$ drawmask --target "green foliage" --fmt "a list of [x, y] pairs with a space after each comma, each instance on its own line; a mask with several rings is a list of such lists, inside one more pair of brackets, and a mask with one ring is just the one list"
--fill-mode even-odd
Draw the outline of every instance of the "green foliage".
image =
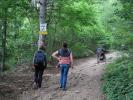
[[5, 65], [5, 68], [4, 66], [3, 71], [7, 71], [10, 70], [11, 66], [7, 65]]
[[[90, 51], [90, 49], [82, 43], [78, 42], [71, 47], [72, 49], [73, 52], [74, 50], [73, 54], [77, 56], [75, 57], [82, 57], [92, 55], [93, 53], [94, 52]], [[79, 51], [80, 51], [80, 52], [79, 53]], [[83, 53], [80, 53], [81, 52]]]
[[[95, 3], [91, 0], [83, 0], [79, 1], [75, 0], [57, 0], [53, 1], [47, 1], [46, 21], [48, 24], [48, 33], [49, 33], [47, 37], [47, 52], [50, 58], [51, 54], [54, 50], [59, 49], [62, 45], [62, 41], [67, 41], [74, 54], [74, 56], [79, 57], [87, 56], [93, 53], [92, 51], [95, 51], [97, 43], [98, 43], [99, 39], [99, 37], [103, 36], [99, 33], [102, 33], [97, 22], [96, 15]], [[34, 52], [37, 48], [38, 34], [37, 34], [39, 30], [38, 19], [38, 12], [37, 8], [32, 7], [30, 3], [30, 1], [24, 0], [13, 0], [15, 1], [9, 0], [2, 0], [0, 3], [0, 32], [2, 32], [3, 19], [6, 18], [8, 23], [7, 28], [6, 49], [6, 65], [8, 65], [11, 67], [16, 65], [17, 64], [25, 62], [31, 62]], [[2, 50], [2, 47], [0, 47], [0, 50]], [[1, 42], [3, 40], [1, 39], [0, 39]], [[97, 35], [97, 37], [94, 36]]]
[[[66, 0], [68, 1], [60, 0], [56, 0], [55, 3], [55, 8], [59, 10], [55, 10], [51, 13], [47, 13], [47, 16], [50, 16], [51, 20], [50, 21], [48, 20], [49, 25], [48, 46], [48, 52], [51, 53], [52, 53], [53, 50], [58, 49], [61, 45], [63, 41], [67, 41], [69, 45], [70, 48], [73, 49], [74, 56], [77, 57], [81, 56], [90, 55], [90, 51], [93, 51], [93, 53], [96, 49], [97, 44], [100, 39], [100, 38], [104, 37], [103, 34], [103, 30], [99, 28], [100, 26], [97, 21], [96, 14], [97, 16], [97, 9], [95, 8], [97, 3], [94, 3], [93, 0], [83, 0], [79, 1], [75, 0]], [[80, 50], [80, 54], [79, 56], [79, 52]], [[47, 19], [50, 17], [46, 18]], [[57, 46], [54, 45], [56, 44]]]
[[131, 57], [127, 57], [123, 56], [123, 57], [118, 59], [113, 63], [109, 64], [106, 69], [106, 73], [104, 74], [103, 81], [104, 79], [103, 90], [106, 95], [107, 99], [108, 100], [132, 100], [133, 90], [133, 79], [132, 81], [133, 75], [133, 64], [132, 59], [129, 58]]
[[[31, 6], [29, 4], [30, 2], [26, 0], [13, 0], [15, 1], [9, 0], [1, 0], [0, 5], [0, 33], [4, 34], [2, 30], [3, 30], [3, 21], [5, 18], [8, 24], [7, 26], [6, 43], [6, 52], [5, 56], [6, 58], [4, 70], [7, 70], [11, 68], [11, 67], [15, 67], [18, 63], [22, 62], [21, 60], [25, 59], [25, 63], [27, 61], [31, 61], [31, 56], [33, 56], [33, 51], [34, 49], [32, 45], [33, 43], [34, 37], [32, 37], [33, 32], [34, 34], [33, 27], [35, 25], [30, 25], [30, 21], [31, 21], [33, 17], [28, 17], [32, 15], [32, 16], [36, 15], [33, 11]], [[2, 43], [1, 41], [3, 41], [2, 38], [3, 38], [2, 35], [0, 35], [0, 43]], [[0, 45], [0, 50], [2, 53], [2, 50], [3, 48], [1, 44]], [[2, 56], [2, 55], [0, 52], [1, 58]], [[35, 27], [34, 28], [35, 30]]]

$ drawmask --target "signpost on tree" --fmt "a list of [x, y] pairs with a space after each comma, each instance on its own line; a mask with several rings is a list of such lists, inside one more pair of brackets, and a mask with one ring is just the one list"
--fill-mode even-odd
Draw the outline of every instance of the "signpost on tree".
[[44, 49], [46, 47], [45, 38], [46, 40], [47, 30], [47, 25], [45, 21], [45, 13], [46, 9], [45, 11], [46, 7], [46, 0], [40, 0], [38, 1], [39, 7], [39, 18], [40, 28], [39, 35], [38, 46], [38, 50], [40, 46], [41, 48], [43, 45]]

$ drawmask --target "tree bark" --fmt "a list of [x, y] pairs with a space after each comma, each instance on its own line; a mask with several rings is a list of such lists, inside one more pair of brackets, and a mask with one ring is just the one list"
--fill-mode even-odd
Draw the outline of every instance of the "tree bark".
[[3, 21], [3, 30], [2, 34], [3, 32], [2, 37], [2, 61], [0, 71], [1, 76], [2, 75], [3, 69], [5, 66], [5, 61], [6, 47], [6, 41], [7, 27], [7, 18], [5, 17]]
[[[46, 7], [46, 0], [40, 0], [39, 4], [40, 2], [40, 9], [39, 18], [40, 24], [44, 24], [45, 22], [45, 13], [46, 9], [45, 11]], [[46, 45], [45, 41], [46, 35], [39, 34], [38, 47], [39, 50], [39, 47], [43, 46], [44, 48]]]

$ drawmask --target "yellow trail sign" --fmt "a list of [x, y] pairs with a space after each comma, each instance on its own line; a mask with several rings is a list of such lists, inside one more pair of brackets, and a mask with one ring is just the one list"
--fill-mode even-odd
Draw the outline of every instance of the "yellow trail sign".
[[46, 35], [49, 33], [46, 31], [40, 31], [39, 34]]

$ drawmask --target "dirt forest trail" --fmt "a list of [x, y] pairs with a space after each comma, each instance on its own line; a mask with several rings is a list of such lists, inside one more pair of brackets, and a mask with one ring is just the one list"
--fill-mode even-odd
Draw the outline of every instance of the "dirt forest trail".
[[[68, 87], [67, 91], [63, 91], [59, 89], [58, 81], [59, 79], [59, 74], [55, 75], [51, 75], [47, 80], [46, 77], [43, 81], [43, 85], [41, 89], [39, 90], [33, 90], [24, 92], [23, 95], [20, 96], [19, 100], [105, 100], [101, 90], [101, 77], [105, 68], [104, 66], [105, 64], [104, 62], [99, 64], [96, 63], [96, 58], [85, 58], [78, 60], [75, 62], [74, 69], [70, 71], [68, 79]], [[112, 54], [107, 54], [107, 63], [108, 63], [113, 60], [112, 59], [116, 58], [116, 53], [110, 53]]]
[[[15, 74], [11, 73], [12, 74], [3, 77], [0, 81], [2, 81], [4, 82], [0, 84], [0, 92], [2, 95], [0, 99], [1, 100], [105, 100], [103, 93], [102, 95], [101, 86], [101, 78], [105, 68], [105, 62], [104, 62], [97, 64], [97, 62], [96, 57], [88, 57], [90, 58], [85, 58], [79, 59], [74, 61], [74, 69], [70, 69], [68, 79], [67, 90], [65, 91], [60, 90], [59, 85], [59, 74], [57, 71], [55, 72], [56, 69], [55, 68], [51, 69], [47, 69], [44, 73], [43, 77], [42, 88], [38, 90], [33, 89], [31, 84], [33, 80], [33, 73], [29, 68], [29, 66], [22, 66], [17, 69], [16, 70]], [[111, 62], [112, 61], [117, 57], [117, 53], [113, 52], [115, 53], [110, 53], [106, 55], [107, 59], [107, 63]]]

